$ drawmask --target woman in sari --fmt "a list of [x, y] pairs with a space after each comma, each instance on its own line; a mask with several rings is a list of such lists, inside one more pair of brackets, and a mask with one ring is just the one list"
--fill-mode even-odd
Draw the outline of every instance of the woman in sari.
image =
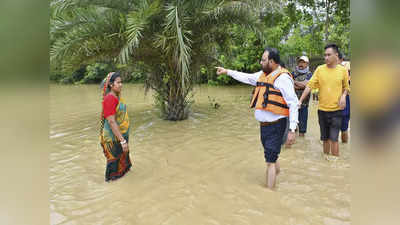
[[121, 96], [122, 81], [119, 73], [112, 72], [107, 75], [102, 84], [103, 94], [101, 121], [100, 140], [103, 151], [107, 161], [105, 176], [105, 181], [115, 180], [125, 175], [126, 172], [130, 170], [131, 164], [129, 153], [129, 148], [128, 144], [129, 140], [129, 125], [130, 123], [127, 110], [127, 106]]

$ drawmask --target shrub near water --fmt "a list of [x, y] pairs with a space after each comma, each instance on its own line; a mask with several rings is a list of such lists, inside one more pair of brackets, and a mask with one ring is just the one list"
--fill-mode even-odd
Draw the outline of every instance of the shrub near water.
[[109, 64], [100, 63], [96, 63], [93, 65], [89, 65], [86, 67], [86, 71], [85, 75], [82, 80], [77, 83], [83, 84], [87, 84], [100, 83], [105, 76], [105, 74], [107, 74], [112, 71], [113, 71], [113, 67]]

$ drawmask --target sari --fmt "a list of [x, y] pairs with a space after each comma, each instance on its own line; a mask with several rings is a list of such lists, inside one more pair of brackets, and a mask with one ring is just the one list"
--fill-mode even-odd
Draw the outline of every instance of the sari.
[[[105, 181], [115, 180], [125, 175], [130, 169], [132, 165], [129, 155], [129, 152], [123, 152], [122, 146], [117, 138], [112, 131], [111, 127], [108, 121], [104, 118], [103, 111], [102, 116], [100, 135], [100, 143], [103, 149], [104, 156], [106, 157], [106, 162]], [[116, 107], [115, 119], [121, 133], [125, 140], [129, 143], [129, 138], [130, 122], [128, 114], [127, 107], [123, 98], [118, 97], [118, 104]]]

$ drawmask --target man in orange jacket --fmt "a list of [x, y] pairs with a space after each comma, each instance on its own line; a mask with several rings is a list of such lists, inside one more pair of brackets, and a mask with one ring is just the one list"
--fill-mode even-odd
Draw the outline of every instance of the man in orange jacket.
[[288, 71], [280, 66], [280, 56], [278, 51], [274, 48], [266, 48], [260, 62], [263, 70], [253, 74], [249, 74], [217, 67], [217, 75], [226, 74], [239, 81], [251, 85], [256, 86], [251, 103], [251, 107], [255, 107], [255, 117], [260, 123], [261, 142], [264, 148], [264, 155], [267, 166], [267, 186], [271, 189], [275, 188], [276, 176], [280, 170], [278, 159], [281, 150], [281, 146], [287, 138], [287, 144], [293, 144], [295, 140], [295, 131], [298, 121], [298, 99], [294, 90], [294, 82], [292, 77]]

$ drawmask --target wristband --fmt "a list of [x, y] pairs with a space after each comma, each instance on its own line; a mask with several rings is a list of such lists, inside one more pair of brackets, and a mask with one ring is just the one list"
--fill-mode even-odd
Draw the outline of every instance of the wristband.
[[122, 145], [128, 143], [126, 142], [128, 141], [124, 140], [119, 143]]

